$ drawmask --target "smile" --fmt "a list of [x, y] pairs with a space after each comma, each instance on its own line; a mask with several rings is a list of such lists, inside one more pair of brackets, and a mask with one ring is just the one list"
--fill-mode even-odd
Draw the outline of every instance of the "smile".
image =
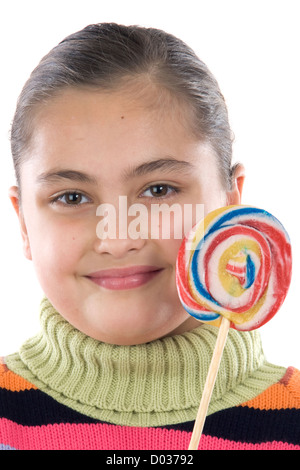
[[133, 266], [133, 267], [114, 269], [105, 270], [93, 273], [86, 277], [99, 286], [103, 287], [110, 290], [123, 290], [136, 288], [141, 286], [149, 282], [157, 276], [163, 269], [156, 266]]

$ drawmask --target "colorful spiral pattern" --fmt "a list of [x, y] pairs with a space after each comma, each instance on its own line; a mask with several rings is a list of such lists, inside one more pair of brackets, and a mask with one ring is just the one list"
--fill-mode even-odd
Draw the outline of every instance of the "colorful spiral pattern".
[[243, 331], [249, 331], [258, 328], [267, 322], [274, 316], [285, 299], [291, 280], [292, 260], [289, 236], [280, 222], [273, 216], [264, 210], [248, 206], [226, 206], [210, 213], [194, 227], [189, 236], [183, 240], [178, 254], [176, 266], [176, 281], [179, 297], [183, 306], [188, 313], [203, 322], [220, 322], [221, 315], [231, 320], [231, 327]]

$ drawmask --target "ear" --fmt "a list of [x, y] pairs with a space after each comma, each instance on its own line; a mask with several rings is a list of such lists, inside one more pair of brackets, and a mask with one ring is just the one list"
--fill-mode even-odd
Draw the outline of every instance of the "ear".
[[23, 249], [25, 256], [28, 260], [32, 260], [31, 251], [30, 246], [29, 239], [25, 222], [24, 217], [21, 206], [21, 202], [20, 198], [19, 189], [17, 186], [14, 186], [9, 189], [9, 197], [16, 212], [19, 220], [20, 229], [23, 242]]
[[230, 205], [237, 205], [241, 204], [242, 194], [243, 187], [245, 178], [245, 169], [243, 165], [239, 163], [233, 167], [232, 178], [232, 188], [231, 190], [227, 192], [227, 204]]

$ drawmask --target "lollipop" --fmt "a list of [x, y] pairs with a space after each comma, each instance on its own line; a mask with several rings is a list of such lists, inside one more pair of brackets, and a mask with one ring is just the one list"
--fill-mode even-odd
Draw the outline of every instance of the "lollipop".
[[176, 281], [178, 293], [183, 306], [188, 313], [202, 322], [210, 322], [220, 327], [215, 349], [208, 374], [189, 449], [197, 448], [226, 339], [229, 327], [243, 331], [249, 331], [260, 327], [270, 320], [276, 313], [285, 299], [291, 279], [291, 247], [288, 235], [281, 223], [273, 216], [264, 210], [248, 206], [228, 206], [213, 211], [197, 224], [188, 237], [184, 239], [179, 250], [176, 266]]

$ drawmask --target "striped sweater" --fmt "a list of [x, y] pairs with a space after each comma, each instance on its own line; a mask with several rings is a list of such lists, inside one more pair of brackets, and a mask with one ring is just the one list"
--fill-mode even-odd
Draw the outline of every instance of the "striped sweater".
[[[185, 334], [137, 346], [114, 346], [98, 342], [82, 334], [62, 319], [46, 299], [42, 304], [41, 316], [42, 328], [40, 333], [26, 342], [17, 353], [2, 359], [0, 365], [0, 449], [47, 450], [187, 450], [217, 332], [215, 327], [203, 326]], [[230, 331], [210, 405], [199, 448], [219, 450], [300, 449], [300, 372], [294, 368], [285, 369], [268, 363], [263, 354], [258, 333]]]

